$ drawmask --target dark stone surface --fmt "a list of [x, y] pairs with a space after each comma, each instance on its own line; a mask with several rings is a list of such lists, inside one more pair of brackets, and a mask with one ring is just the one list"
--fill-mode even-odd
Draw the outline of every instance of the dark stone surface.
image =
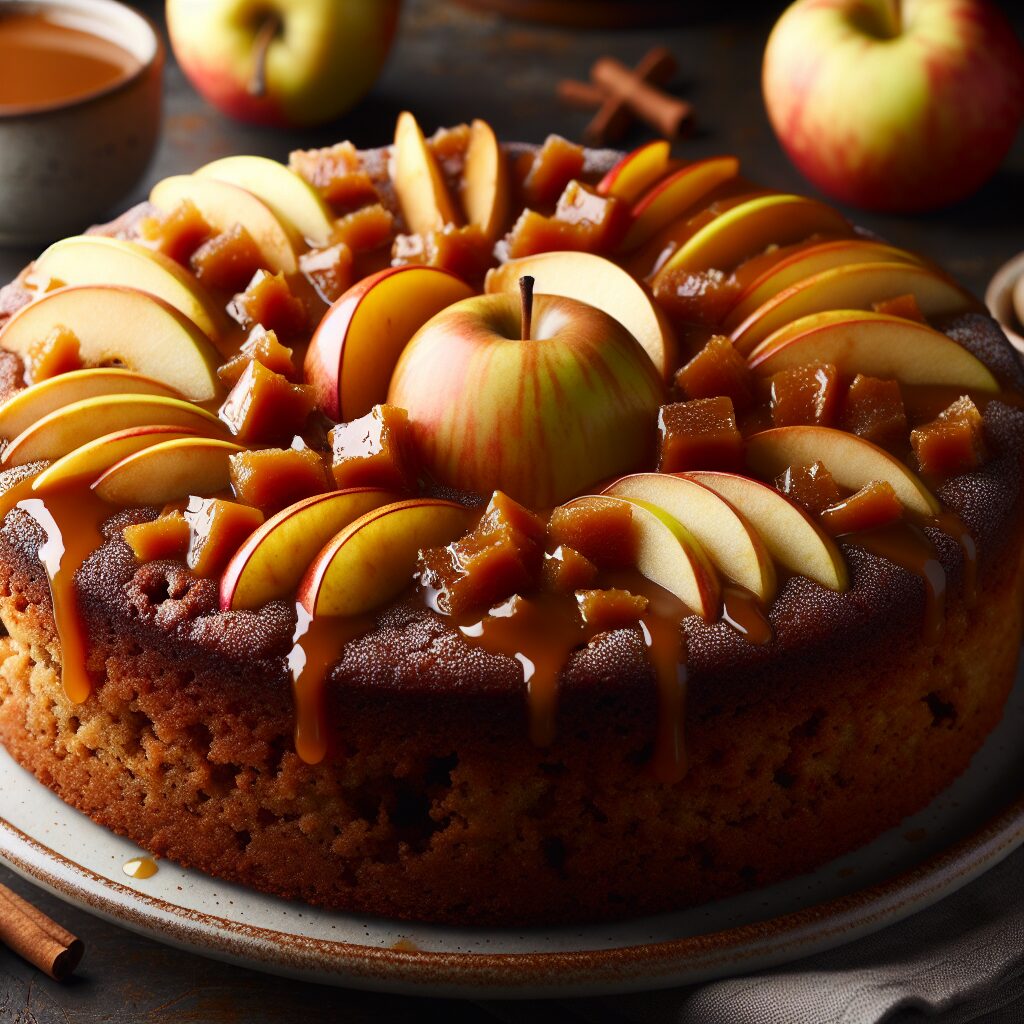
[[[784, 157], [769, 128], [759, 94], [760, 55], [771, 24], [783, 3], [746, 4], [753, 13], [741, 17], [732, 3], [721, 20], [667, 30], [585, 32], [514, 23], [437, 0], [409, 0], [390, 62], [370, 97], [352, 114], [325, 128], [292, 135], [235, 125], [200, 102], [171, 60], [167, 69], [164, 138], [145, 182], [122, 206], [143, 198], [154, 181], [229, 153], [251, 152], [284, 159], [291, 148], [315, 146], [349, 138], [362, 148], [387, 143], [397, 111], [409, 106], [427, 130], [479, 116], [489, 120], [501, 138], [540, 142], [549, 130], [578, 138], [589, 115], [559, 105], [553, 96], [556, 80], [569, 76], [584, 78], [594, 58], [609, 52], [632, 64], [654, 43], [665, 43], [678, 55], [681, 71], [673, 88], [697, 105], [698, 133], [677, 147], [679, 155], [695, 158], [725, 151], [738, 153], [751, 176], [775, 188], [810, 191]], [[0, 869], [0, 878], [84, 938], [88, 951], [77, 981], [60, 987], [0, 948], [0, 1023], [5, 1024], [98, 1024], [108, 1021], [151, 1024], [220, 1024], [265, 1021], [300, 1024], [339, 1019], [357, 1024], [363, 1021], [447, 1019], [450, 1023], [493, 1018], [480, 1006], [345, 992], [277, 979], [178, 952], [136, 936], [61, 903]], [[1000, 173], [973, 198], [939, 215], [885, 218], [846, 211], [871, 230], [935, 259], [979, 294], [997, 267], [1024, 245], [1024, 217], [1019, 199], [1024, 185], [1024, 144], [1020, 139]], [[0, 282], [12, 278], [34, 252], [0, 249]], [[566, 1019], [570, 1013], [534, 1004], [529, 1014], [537, 1020]], [[1024, 11], [1004, 0], [1002, 5], [1024, 31]], [[136, 4], [158, 21], [162, 4], [149, 0]], [[640, 130], [625, 145], [644, 140]]]

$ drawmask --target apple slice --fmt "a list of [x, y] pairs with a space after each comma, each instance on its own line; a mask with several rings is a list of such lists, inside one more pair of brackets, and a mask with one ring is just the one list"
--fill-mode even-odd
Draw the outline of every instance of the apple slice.
[[42, 381], [15, 393], [0, 408], [0, 436], [9, 439], [18, 435], [44, 416], [62, 407], [87, 398], [118, 393], [146, 394], [180, 398], [180, 394], [161, 382], [129, 370], [104, 367], [71, 371]]
[[802, 247], [778, 260], [757, 276], [744, 287], [722, 325], [724, 330], [731, 331], [758, 307], [786, 288], [817, 273], [842, 265], [873, 262], [902, 262], [923, 264], [923, 260], [911, 252], [863, 238], [841, 238]]
[[310, 615], [351, 616], [366, 613], [394, 598], [412, 581], [418, 554], [421, 549], [449, 543], [464, 533], [471, 524], [474, 515], [462, 505], [440, 499], [415, 498], [386, 505], [364, 514], [339, 532], [325, 545], [307, 570], [298, 587], [297, 601]]
[[98, 366], [115, 363], [154, 379], [194, 401], [210, 401], [222, 391], [215, 371], [220, 359], [207, 337], [193, 322], [168, 303], [146, 292], [115, 285], [85, 285], [58, 289], [20, 309], [0, 331], [0, 346], [26, 357], [34, 344], [61, 325], [71, 331], [78, 340], [81, 361]]
[[640, 343], [664, 379], [668, 379], [679, 364], [678, 343], [671, 325], [644, 285], [612, 261], [590, 253], [559, 250], [510, 261], [489, 271], [485, 283], [485, 292], [519, 293], [519, 279], [525, 275], [534, 277], [536, 293], [559, 295], [585, 302], [602, 310], [618, 320]]
[[191, 175], [176, 175], [156, 183], [150, 194], [150, 203], [166, 214], [188, 199], [194, 204], [206, 222], [218, 232], [226, 231], [238, 223], [249, 233], [259, 250], [268, 270], [289, 275], [298, 272], [296, 251], [301, 241], [273, 212], [268, 205], [247, 189], [214, 178]]
[[971, 311], [981, 311], [981, 304], [943, 274], [929, 267], [897, 262], [871, 262], [835, 267], [818, 273], [789, 287], [764, 303], [733, 330], [731, 337], [740, 353], [746, 355], [773, 332], [803, 316], [834, 309], [871, 309], [874, 303], [900, 295], [913, 294], [923, 314], [928, 317]]
[[152, 424], [116, 431], [102, 436], [84, 444], [53, 462], [36, 477], [32, 487], [33, 491], [47, 492], [75, 482], [92, 483], [106, 470], [128, 456], [143, 449], [165, 441], [198, 436], [198, 431], [170, 425]]
[[748, 437], [746, 444], [747, 463], [756, 474], [765, 479], [773, 479], [791, 466], [809, 465], [821, 461], [840, 487], [855, 491], [874, 481], [888, 481], [902, 504], [912, 511], [928, 516], [938, 514], [940, 505], [916, 474], [888, 452], [861, 437], [836, 429], [817, 426], [790, 426], [770, 429]]
[[188, 437], [179, 439], [162, 441], [125, 457], [101, 474], [91, 488], [104, 501], [123, 507], [160, 505], [190, 495], [207, 496], [227, 489], [230, 485], [230, 456], [245, 450], [240, 446], [227, 441], [205, 437]]
[[716, 492], [741, 513], [758, 534], [770, 554], [780, 566], [795, 574], [804, 576], [830, 589], [844, 591], [849, 585], [848, 570], [840, 550], [828, 534], [801, 508], [788, 500], [772, 486], [739, 474], [715, 471], [692, 471], [684, 476]]
[[41, 460], [57, 459], [90, 441], [115, 431], [153, 424], [161, 424], [188, 428], [204, 435], [225, 433], [225, 427], [216, 417], [188, 402], [162, 396], [129, 393], [90, 397], [57, 409], [37, 421], [11, 441], [4, 451], [0, 464], [6, 467]]
[[660, 509], [618, 497], [586, 495], [566, 503], [564, 507], [573, 508], [595, 501], [606, 503], [610, 500], [621, 502], [630, 508], [636, 546], [636, 568], [645, 577], [670, 592], [694, 612], [709, 622], [718, 616], [721, 605], [721, 590], [718, 576], [708, 556], [693, 535], [674, 517]]
[[461, 193], [461, 201], [469, 223], [479, 227], [485, 236], [493, 241], [498, 237], [508, 218], [510, 195], [509, 176], [506, 158], [491, 127], [484, 121], [477, 119], [472, 122], [465, 160]]
[[252, 193], [266, 205], [280, 221], [314, 247], [321, 248], [330, 243], [334, 225], [334, 220], [330, 210], [314, 188], [282, 163], [262, 156], [240, 155], [221, 158], [205, 165], [193, 173], [199, 176], [238, 186]]
[[384, 269], [359, 281], [331, 306], [312, 337], [305, 359], [304, 373], [322, 411], [337, 422], [351, 420], [367, 414], [374, 405], [385, 402], [392, 373], [405, 346], [421, 326], [446, 307], [473, 295], [473, 289], [458, 277], [442, 269], [417, 264]]
[[770, 554], [758, 534], [728, 500], [699, 483], [682, 476], [654, 473], [640, 473], [624, 477], [607, 487], [603, 493], [636, 501], [669, 514], [695, 537], [716, 567], [724, 576], [750, 591], [763, 603], [771, 602], [776, 590], [776, 573]]
[[447, 224], [459, 225], [461, 221], [440, 169], [414, 116], [409, 111], [402, 111], [397, 120], [394, 141], [392, 178], [406, 225], [411, 232], [421, 234], [443, 229]]
[[648, 143], [628, 153], [611, 168], [595, 188], [599, 194], [618, 198], [630, 204], [635, 203], [637, 199], [666, 173], [669, 167], [670, 143], [666, 140], [660, 139]]
[[33, 277], [58, 282], [63, 285], [120, 285], [143, 291], [162, 299], [185, 315], [209, 338], [216, 339], [225, 327], [223, 314], [210, 299], [196, 279], [173, 260], [163, 254], [132, 241], [99, 235], [80, 235], [66, 238], [53, 244], [35, 260], [32, 270]]
[[687, 165], [656, 184], [632, 208], [633, 221], [620, 247], [626, 251], [640, 246], [658, 231], [692, 207], [719, 186], [737, 176], [740, 162], [734, 157], [723, 156], [710, 158]]
[[654, 280], [654, 288], [669, 273], [697, 272], [712, 269], [731, 271], [746, 259], [763, 251], [770, 245], [784, 245], [798, 242], [818, 233], [849, 234], [852, 230], [850, 224], [838, 211], [819, 201], [796, 195], [772, 194], [753, 198], [730, 208], [699, 229], [677, 249], [660, 269]]
[[782, 370], [813, 362], [832, 363], [845, 375], [861, 374], [900, 381], [905, 384], [951, 386], [987, 392], [999, 391], [999, 383], [985, 365], [956, 341], [924, 324], [898, 317], [867, 311], [836, 310], [809, 316], [798, 321], [805, 329], [774, 344], [771, 336], [749, 359], [750, 368], [761, 375], [770, 375]]
[[383, 489], [363, 487], [315, 495], [287, 507], [269, 519], [250, 536], [227, 565], [220, 583], [220, 606], [222, 610], [256, 609], [275, 599], [286, 598], [294, 593], [309, 564], [320, 550], [334, 535], [367, 512], [395, 501], [397, 496]]

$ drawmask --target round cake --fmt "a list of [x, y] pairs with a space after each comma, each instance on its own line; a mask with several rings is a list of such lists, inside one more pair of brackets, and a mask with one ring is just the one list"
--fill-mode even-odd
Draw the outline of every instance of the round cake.
[[1024, 604], [1022, 469], [1024, 376], [1013, 350], [980, 303], [924, 258], [865, 234], [824, 203], [755, 186], [731, 156], [681, 163], [658, 141], [625, 155], [585, 150], [553, 135], [540, 147], [501, 145], [483, 121], [430, 137], [403, 113], [390, 148], [359, 152], [350, 144], [293, 154], [289, 165], [235, 156], [156, 184], [148, 202], [108, 225], [54, 244], [0, 293], [0, 618], [0, 743], [67, 803], [161, 857], [283, 897], [341, 910], [455, 924], [519, 925], [606, 919], [672, 910], [802, 873], [875, 837], [927, 803], [963, 770], [999, 719], [1016, 670]]

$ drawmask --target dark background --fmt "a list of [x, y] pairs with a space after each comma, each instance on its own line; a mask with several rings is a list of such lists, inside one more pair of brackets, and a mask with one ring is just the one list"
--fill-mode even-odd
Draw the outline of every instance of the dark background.
[[[722, 152], [737, 153], [747, 174], [769, 186], [795, 191], [811, 191], [788, 163], [771, 133], [760, 97], [760, 58], [769, 29], [785, 4], [721, 4], [722, 17], [669, 29], [586, 32], [508, 21], [439, 0], [406, 0], [398, 38], [386, 69], [371, 94], [354, 113], [327, 127], [292, 135], [233, 124], [200, 101], [168, 55], [163, 139], [146, 179], [124, 205], [145, 197], [154, 181], [231, 153], [255, 153], [285, 159], [290, 148], [326, 145], [349, 137], [361, 148], [389, 143], [398, 111], [411, 108], [428, 134], [435, 128], [482, 116], [502, 139], [540, 142], [550, 131], [578, 139], [590, 115], [561, 106], [555, 97], [555, 83], [562, 77], [586, 78], [593, 60], [609, 53], [632, 65], [654, 44], [667, 44], [679, 59], [680, 73], [672, 88], [695, 104], [699, 123], [695, 135], [675, 147], [678, 155], [695, 158]], [[247, 1024], [259, 1021], [305, 1024], [326, 1020], [351, 1022], [445, 1018], [451, 1024], [490, 1016], [481, 1006], [354, 993], [295, 983], [225, 966], [163, 947], [63, 905], [0, 868], [0, 880], [20, 891], [85, 939], [88, 951], [79, 976], [70, 986], [57, 986], [0, 947], [0, 1024], [121, 1024]], [[939, 214], [916, 217], [881, 217], [848, 211], [856, 220], [897, 244], [922, 251], [980, 294], [999, 265], [1024, 247], [1024, 141], [1020, 136], [1001, 172], [972, 199]], [[0, 282], [13, 277], [34, 252], [0, 249]], [[533, 1007], [538, 1024], [570, 1016], [557, 1008]], [[1024, 5], [1001, 4], [1024, 36]], [[151, 0], [134, 5], [162, 22], [162, 3]], [[639, 128], [623, 145], [637, 144], [649, 137]]]

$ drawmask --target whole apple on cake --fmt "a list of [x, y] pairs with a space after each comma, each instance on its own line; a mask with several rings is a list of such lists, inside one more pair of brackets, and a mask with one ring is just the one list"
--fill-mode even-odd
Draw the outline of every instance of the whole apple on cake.
[[0, 738], [13, 757], [70, 804], [156, 854], [248, 886], [329, 907], [422, 920], [496, 925], [591, 920], [670, 910], [803, 872], [874, 837], [926, 803], [962, 771], [999, 718], [1014, 677], [1024, 604], [1022, 464], [1024, 375], [1009, 344], [978, 302], [926, 259], [861, 232], [827, 204], [755, 186], [731, 156], [681, 163], [658, 141], [623, 156], [550, 138], [541, 146], [501, 145], [483, 121], [424, 136], [411, 114], [400, 115], [393, 146], [361, 153], [348, 143], [275, 161], [235, 156], [156, 184], [148, 201], [107, 226], [55, 243], [0, 293], [0, 516]]

